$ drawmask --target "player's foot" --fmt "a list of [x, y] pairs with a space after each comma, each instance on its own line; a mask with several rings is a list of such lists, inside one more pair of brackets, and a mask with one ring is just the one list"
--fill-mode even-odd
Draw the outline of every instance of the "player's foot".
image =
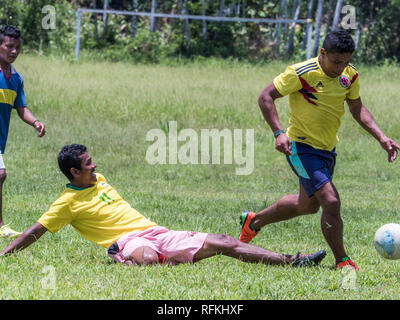
[[346, 267], [350, 267], [354, 269], [355, 270], [360, 271], [362, 270], [358, 267], [356, 265], [349, 257], [344, 257], [341, 262], [337, 263], [336, 268], [341, 269], [345, 268]]
[[304, 267], [308, 266], [317, 265], [324, 259], [326, 255], [326, 250], [322, 250], [314, 254], [308, 255], [300, 254], [302, 253], [298, 252], [297, 253], [292, 263], [292, 266], [297, 267]]
[[242, 227], [241, 233], [239, 239], [243, 242], [248, 243], [258, 234], [259, 230], [254, 229], [251, 225], [251, 221], [255, 216], [255, 212], [243, 211], [240, 217], [240, 223]]
[[18, 236], [22, 233], [16, 231], [12, 229], [7, 225], [2, 225], [4, 226], [0, 227], [0, 237], [7, 238], [13, 238]]

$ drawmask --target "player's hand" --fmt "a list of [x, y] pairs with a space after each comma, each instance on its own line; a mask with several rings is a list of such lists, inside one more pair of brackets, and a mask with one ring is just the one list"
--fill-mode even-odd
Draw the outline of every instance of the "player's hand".
[[392, 162], [396, 159], [398, 154], [398, 149], [399, 151], [400, 147], [396, 142], [391, 139], [386, 137], [386, 138], [381, 141], [380, 142], [382, 147], [388, 154], [388, 162]]
[[285, 134], [287, 133], [280, 133], [276, 139], [276, 143], [275, 147], [278, 151], [283, 153], [288, 156], [292, 155], [292, 151], [291, 150], [292, 144], [290, 138]]
[[46, 133], [46, 129], [45, 125], [41, 122], [39, 121], [35, 121], [34, 125], [33, 125], [35, 129], [39, 132], [38, 137], [42, 137]]

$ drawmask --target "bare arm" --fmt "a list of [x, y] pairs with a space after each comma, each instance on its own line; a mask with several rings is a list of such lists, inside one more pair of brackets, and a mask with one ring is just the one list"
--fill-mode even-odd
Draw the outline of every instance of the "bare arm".
[[[282, 126], [280, 122], [274, 101], [282, 96], [277, 90], [272, 82], [263, 90], [258, 99], [258, 103], [264, 118], [270, 127], [273, 133], [275, 133], [282, 129]], [[288, 136], [284, 132], [276, 137], [276, 149], [281, 152], [287, 155], [291, 155], [291, 142]]]
[[7, 247], [0, 253], [0, 256], [13, 253], [24, 249], [39, 239], [47, 230], [44, 226], [37, 222], [23, 233], [16, 239]]
[[41, 137], [45, 134], [46, 130], [46, 128], [44, 124], [38, 120], [36, 118], [32, 113], [27, 107], [17, 107], [17, 112], [19, 116], [23, 121], [32, 126], [39, 132], [39, 137]]
[[396, 142], [386, 136], [376, 123], [374, 117], [369, 111], [362, 103], [361, 98], [357, 98], [359, 99], [353, 100], [347, 99], [350, 111], [354, 119], [381, 144], [382, 148], [388, 153], [388, 161], [393, 162], [397, 157], [398, 151], [397, 151], [400, 147]]

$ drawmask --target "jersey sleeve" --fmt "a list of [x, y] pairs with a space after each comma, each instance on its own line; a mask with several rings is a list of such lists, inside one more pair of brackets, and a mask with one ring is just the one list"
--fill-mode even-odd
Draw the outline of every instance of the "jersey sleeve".
[[275, 87], [282, 96], [285, 96], [289, 94], [297, 91], [301, 89], [302, 87], [301, 83], [297, 74], [295, 70], [292, 66], [290, 66], [286, 68], [285, 72], [281, 73], [281, 74], [274, 78], [273, 82]]
[[50, 207], [47, 212], [42, 215], [37, 222], [41, 224], [49, 231], [54, 234], [68, 224], [72, 222], [72, 214], [68, 204], [64, 201], [60, 200], [56, 200]]
[[24, 91], [24, 82], [21, 76], [20, 78], [20, 84], [19, 88], [17, 92], [17, 95], [14, 102], [14, 108], [21, 107], [25, 107], [27, 106], [26, 101], [26, 97]]
[[346, 96], [347, 99], [354, 100], [358, 99], [360, 96], [360, 84], [359, 73], [357, 73], [352, 77], [351, 82], [351, 83], [349, 91]]

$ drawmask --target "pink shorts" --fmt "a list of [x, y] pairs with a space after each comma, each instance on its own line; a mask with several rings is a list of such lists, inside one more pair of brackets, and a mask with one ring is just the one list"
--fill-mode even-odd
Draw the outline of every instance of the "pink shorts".
[[185, 231], [177, 231], [169, 230], [165, 227], [155, 226], [139, 232], [135, 231], [122, 236], [119, 240], [109, 247], [107, 254], [115, 261], [121, 263], [126, 263], [129, 259], [130, 255], [139, 247], [149, 247], [158, 253], [161, 263], [166, 263], [171, 265], [175, 265], [181, 263], [192, 263], [194, 255], [201, 249], [208, 234], [204, 233]]

